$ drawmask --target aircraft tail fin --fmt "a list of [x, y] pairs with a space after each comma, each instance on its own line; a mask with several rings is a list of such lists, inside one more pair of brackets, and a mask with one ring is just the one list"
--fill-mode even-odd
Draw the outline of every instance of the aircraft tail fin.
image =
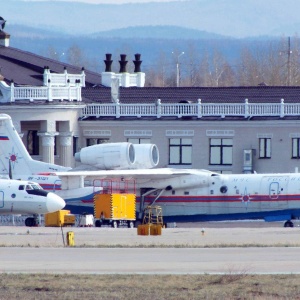
[[20, 175], [26, 175], [35, 174], [41, 172], [46, 172], [65, 171], [70, 169], [53, 164], [46, 163], [38, 161], [32, 159], [22, 141], [18, 133], [14, 127], [12, 120], [10, 116], [6, 114], [0, 114], [0, 174], [9, 174], [15, 178]]

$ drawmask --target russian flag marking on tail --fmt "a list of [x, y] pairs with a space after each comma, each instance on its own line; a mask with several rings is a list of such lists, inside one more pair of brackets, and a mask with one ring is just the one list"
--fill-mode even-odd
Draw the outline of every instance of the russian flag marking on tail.
[[1, 136], [0, 134], [0, 140], [9, 140], [8, 136], [2, 136], [4, 135]]

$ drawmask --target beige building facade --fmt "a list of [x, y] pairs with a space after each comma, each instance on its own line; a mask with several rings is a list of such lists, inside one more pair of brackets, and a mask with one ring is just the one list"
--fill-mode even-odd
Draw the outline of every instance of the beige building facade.
[[196, 87], [192, 88], [145, 88], [145, 73], [141, 72], [140, 54], [136, 54], [133, 62], [136, 70], [131, 74], [126, 71], [126, 55], [121, 55], [120, 73], [110, 72], [113, 59], [110, 54], [106, 54], [106, 70], [101, 74], [96, 73], [13, 48], [9, 46], [9, 35], [3, 32], [0, 36], [0, 112], [11, 115], [15, 127], [30, 154], [35, 159], [70, 167], [77, 166], [73, 155], [82, 148], [91, 145], [112, 142], [153, 143], [158, 146], [160, 154], [159, 167], [190, 168], [206, 169], [226, 173], [239, 173], [294, 172], [300, 165], [300, 87], [270, 87], [266, 86], [250, 87], [209, 88]]

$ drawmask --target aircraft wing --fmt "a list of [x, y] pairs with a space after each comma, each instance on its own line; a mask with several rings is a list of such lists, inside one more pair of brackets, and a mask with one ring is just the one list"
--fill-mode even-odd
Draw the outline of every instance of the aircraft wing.
[[156, 169], [147, 169], [113, 170], [108, 170], [86, 171], [80, 171], [58, 172], [54, 173], [61, 178], [67, 177], [71, 178], [80, 177], [88, 178], [107, 179], [119, 178], [130, 179], [163, 179], [172, 177], [176, 176], [189, 175], [194, 174], [191, 170], [181, 169], [161, 168]]
[[58, 172], [54, 173], [62, 179], [62, 188], [65, 189], [69, 188], [82, 187], [85, 181], [89, 180], [89, 181], [105, 179], [116, 179], [118, 178], [122, 180], [135, 180], [136, 184], [141, 184], [148, 185], [145, 183], [150, 183], [154, 186], [161, 186], [159, 185], [167, 186], [174, 178], [179, 177], [183, 177], [191, 175], [201, 176], [202, 175], [207, 176], [213, 172], [205, 170], [182, 169], [164, 168], [158, 168], [156, 169], [143, 169], [121, 170], [108, 170], [86, 171], [80, 171]]

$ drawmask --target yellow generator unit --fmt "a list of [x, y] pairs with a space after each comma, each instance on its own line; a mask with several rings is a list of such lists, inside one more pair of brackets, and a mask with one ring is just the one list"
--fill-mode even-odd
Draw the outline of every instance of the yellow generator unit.
[[75, 216], [70, 214], [70, 211], [68, 210], [59, 210], [59, 211], [51, 213], [48, 213], [44, 215], [45, 227], [57, 227], [64, 226], [66, 222], [66, 224], [70, 225], [71, 222], [73, 226], [75, 223]]
[[116, 193], [114, 194], [99, 194], [95, 195], [94, 200], [94, 208], [95, 226], [100, 227], [104, 225], [108, 225], [114, 227], [126, 227], [133, 228], [136, 217], [136, 194], [128, 194]]

